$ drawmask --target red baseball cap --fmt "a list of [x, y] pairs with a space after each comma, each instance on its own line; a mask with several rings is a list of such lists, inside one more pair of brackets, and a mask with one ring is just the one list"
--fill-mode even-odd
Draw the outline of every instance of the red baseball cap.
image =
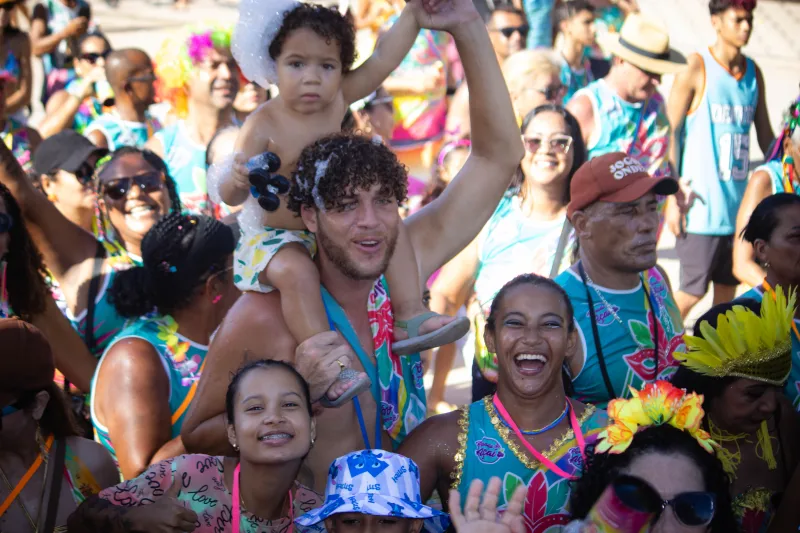
[[670, 177], [655, 178], [650, 175], [645, 167], [635, 158], [621, 152], [613, 152], [593, 158], [582, 165], [575, 173], [571, 181], [570, 190], [571, 200], [567, 207], [567, 215], [570, 220], [576, 211], [583, 209], [599, 201], [618, 203], [630, 202], [638, 199], [652, 191], [659, 195], [672, 195], [678, 191], [678, 182]]

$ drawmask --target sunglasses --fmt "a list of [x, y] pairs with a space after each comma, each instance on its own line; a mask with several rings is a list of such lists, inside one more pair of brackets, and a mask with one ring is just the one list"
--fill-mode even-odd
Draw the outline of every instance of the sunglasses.
[[387, 107], [390, 111], [394, 111], [394, 98], [390, 96], [375, 98], [371, 100], [367, 100], [365, 104], [365, 109], [374, 108], [382, 105]]
[[539, 88], [533, 87], [528, 89], [539, 93], [543, 95], [546, 100], [553, 101], [560, 100], [563, 96], [565, 92], [565, 86], [561, 84], [557, 85], [549, 86], [543, 88]]
[[123, 199], [131, 189], [134, 182], [143, 193], [153, 193], [161, 190], [164, 185], [164, 180], [163, 175], [159, 172], [151, 172], [131, 177], [126, 177], [108, 181], [102, 184], [103, 194], [114, 201]]
[[513, 26], [495, 29], [494, 31], [501, 33], [507, 40], [512, 37], [514, 33], [518, 33], [523, 38], [527, 37], [530, 29], [529, 25], [525, 24], [520, 26], [513, 27]]
[[643, 480], [632, 476], [621, 475], [612, 482], [612, 486], [616, 495], [623, 504], [638, 512], [655, 514], [657, 520], [666, 507], [671, 507], [678, 521], [685, 526], [692, 527], [709, 525], [714, 518], [716, 498], [714, 494], [709, 492], [689, 492], [681, 493], [668, 500], [663, 500], [653, 487]]
[[126, 80], [128, 82], [152, 82], [156, 81], [157, 77], [153, 74], [149, 74], [147, 75], [137, 76], [131, 77]]
[[0, 212], [0, 234], [8, 233], [13, 226], [13, 219], [9, 214]]
[[101, 53], [96, 53], [92, 52], [80, 54], [80, 59], [88, 62], [94, 64], [101, 58], [105, 59], [110, 54], [110, 50], [107, 50]]
[[94, 175], [94, 169], [88, 162], [84, 162], [74, 173], [75, 176], [79, 183], [84, 186], [89, 185], [93, 181]]
[[544, 143], [548, 145], [550, 150], [557, 153], [566, 154], [569, 150], [573, 141], [571, 136], [563, 134], [556, 134], [549, 137], [546, 137], [542, 135], [535, 134], [528, 136], [523, 136], [523, 140], [526, 150], [531, 153], [537, 153]]

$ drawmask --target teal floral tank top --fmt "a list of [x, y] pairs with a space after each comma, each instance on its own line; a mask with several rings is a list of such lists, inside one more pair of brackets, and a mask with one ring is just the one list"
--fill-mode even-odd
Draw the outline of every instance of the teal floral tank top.
[[[504, 510], [519, 485], [528, 486], [523, 512], [527, 533], [556, 533], [562, 531], [570, 519], [566, 508], [570, 494], [570, 481], [545, 468], [518, 444], [512, 431], [502, 423], [492, 402], [492, 395], [461, 409], [459, 442], [452, 488], [457, 489], [465, 502], [470, 483], [475, 479], [481, 479], [486, 485], [491, 477], [502, 476], [502, 488], [497, 507]], [[583, 468], [583, 457], [574, 436], [574, 432], [570, 429], [554, 442], [543, 455], [569, 475], [579, 476]], [[578, 420], [587, 445], [595, 442], [600, 431], [606, 427], [608, 421], [606, 412], [587, 404], [585, 411]]]
[[[615, 397], [629, 398], [629, 386], [640, 390], [644, 384], [659, 379], [668, 379], [677, 371], [678, 364], [673, 353], [686, 351], [683, 336], [683, 322], [667, 283], [656, 267], [642, 274], [642, 282], [634, 290], [613, 290], [589, 284], [589, 293], [593, 303], [602, 353]], [[578, 348], [584, 355], [584, 366], [573, 379], [576, 399], [604, 407], [611, 398], [602, 374], [594, 337], [586, 290], [579, 274], [570, 269], [558, 276], [555, 281], [564, 288], [574, 307], [576, 325], [581, 341]], [[657, 334], [657, 361], [654, 338]], [[655, 306], [655, 318], [651, 308]]]
[[179, 435], [188, 408], [195, 394], [209, 346], [196, 343], [178, 333], [178, 325], [170, 315], [151, 318], [143, 317], [133, 320], [115, 337], [106, 350], [97, 367], [92, 383], [91, 414], [96, 440], [106, 447], [116, 460], [115, 452], [106, 427], [97, 418], [95, 410], [96, 405], [94, 395], [97, 377], [105, 356], [114, 344], [124, 339], [135, 338], [141, 339], [151, 344], [161, 358], [170, 383], [169, 409], [172, 414], [172, 439]]

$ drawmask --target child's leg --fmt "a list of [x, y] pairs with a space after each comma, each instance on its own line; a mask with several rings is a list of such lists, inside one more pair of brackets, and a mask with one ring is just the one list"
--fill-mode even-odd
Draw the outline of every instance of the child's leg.
[[393, 351], [396, 355], [408, 355], [424, 350], [448, 344], [462, 337], [470, 329], [469, 320], [465, 317], [449, 317], [430, 312], [423, 304], [422, 299], [423, 288], [419, 278], [416, 256], [405, 226], [401, 224], [394, 253], [387, 268], [386, 276], [390, 291], [392, 305], [395, 321]]
[[[319, 275], [318, 269], [311, 258], [307, 249], [300, 243], [292, 242], [281, 247], [270, 260], [265, 269], [259, 276], [259, 281], [265, 285], [269, 285], [280, 291], [282, 314], [290, 332], [299, 344], [316, 334], [331, 331], [321, 294]], [[338, 379], [329, 388], [322, 402], [329, 406], [337, 406], [369, 387], [369, 377], [363, 372], [355, 372], [346, 368]]]

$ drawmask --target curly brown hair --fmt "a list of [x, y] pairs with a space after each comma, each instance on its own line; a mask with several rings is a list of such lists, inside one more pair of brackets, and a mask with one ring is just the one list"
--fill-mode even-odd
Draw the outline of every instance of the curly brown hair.
[[287, 203], [289, 209], [299, 215], [302, 207], [323, 207], [327, 210], [341, 206], [345, 197], [355, 190], [366, 189], [379, 184], [381, 194], [395, 198], [399, 204], [405, 201], [407, 194], [407, 170], [398, 160], [395, 154], [383, 144], [358, 134], [338, 133], [325, 137], [306, 147], [301, 153], [298, 160], [297, 169], [293, 175], [292, 184]]
[[314, 4], [301, 3], [285, 15], [283, 23], [268, 49], [270, 57], [275, 61], [280, 56], [284, 43], [291, 33], [299, 29], [308, 28], [328, 42], [338, 42], [340, 49], [340, 60], [342, 64], [342, 72], [346, 73], [350, 71], [356, 59], [355, 30], [354, 24], [344, 16], [336, 9]]

